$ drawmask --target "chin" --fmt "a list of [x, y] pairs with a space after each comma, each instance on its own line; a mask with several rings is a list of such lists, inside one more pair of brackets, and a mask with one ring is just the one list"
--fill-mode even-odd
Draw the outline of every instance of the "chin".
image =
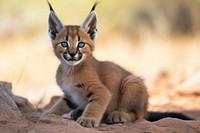
[[84, 55], [80, 60], [71, 60], [69, 61], [64, 58], [61, 59], [66, 63], [71, 66], [75, 66], [82, 63], [84, 59]]
[[71, 66], [75, 66], [81, 63], [81, 60], [77, 61], [67, 61], [65, 60], [66, 63]]

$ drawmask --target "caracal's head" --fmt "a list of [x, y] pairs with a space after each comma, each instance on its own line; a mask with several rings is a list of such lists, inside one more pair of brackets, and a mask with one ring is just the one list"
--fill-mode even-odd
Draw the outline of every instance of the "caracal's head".
[[97, 19], [95, 11], [95, 8], [97, 4], [95, 3], [92, 9], [89, 14], [80, 26], [74, 25], [66, 25], [68, 26], [63, 25], [55, 13], [51, 5], [49, 3], [50, 11], [49, 17], [48, 21], [49, 27], [48, 31], [56, 56], [62, 61], [60, 62], [66, 63], [69, 65], [76, 65], [82, 62], [87, 58], [91, 56], [94, 49], [95, 41], [97, 30]]

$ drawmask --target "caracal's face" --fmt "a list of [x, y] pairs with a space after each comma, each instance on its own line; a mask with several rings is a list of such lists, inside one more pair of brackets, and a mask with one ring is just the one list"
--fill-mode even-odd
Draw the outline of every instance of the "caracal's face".
[[85, 60], [91, 55], [94, 48], [94, 46], [97, 30], [97, 19], [95, 11], [95, 9], [97, 4], [96, 2], [89, 14], [80, 26], [68, 25], [70, 26], [64, 26], [55, 13], [52, 7], [49, 2], [49, 4], [50, 10], [48, 22], [49, 28], [48, 30], [49, 34], [56, 56], [60, 59], [62, 63], [66, 63], [70, 65], [74, 66], [79, 64]]
[[93, 42], [90, 38], [88, 34], [79, 26], [64, 26], [62, 30], [58, 34], [53, 44], [55, 53], [57, 57], [62, 61], [60, 62], [66, 63], [69, 65], [76, 65], [82, 62], [91, 55], [94, 48], [94, 46]]

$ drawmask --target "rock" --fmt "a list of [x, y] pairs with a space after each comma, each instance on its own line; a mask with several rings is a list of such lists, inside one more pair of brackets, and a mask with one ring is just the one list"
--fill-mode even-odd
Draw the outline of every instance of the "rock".
[[0, 122], [8, 121], [9, 120], [13, 120], [17, 119], [17, 120], [22, 118], [22, 114], [21, 112], [33, 111], [34, 109], [32, 105], [30, 104], [28, 100], [22, 97], [14, 95], [11, 90], [12, 90], [12, 86], [11, 83], [4, 82], [0, 81]]
[[12, 96], [11, 89], [12, 87], [10, 83], [2, 82], [0, 82], [0, 97], [1, 95], [0, 100], [0, 122], [5, 121], [9, 119], [19, 119], [23, 116], [22, 115], [19, 109]]

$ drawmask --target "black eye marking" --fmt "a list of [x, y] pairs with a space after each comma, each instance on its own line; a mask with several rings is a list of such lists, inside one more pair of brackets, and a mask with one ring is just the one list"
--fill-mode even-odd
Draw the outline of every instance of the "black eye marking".
[[78, 44], [78, 48], [83, 48], [85, 45], [85, 43], [83, 42], [79, 42]]
[[80, 41], [80, 39], [81, 39], [79, 35], [76, 37], [78, 37], [78, 41]]
[[68, 42], [64, 41], [62, 43], [61, 41], [61, 46], [64, 48], [69, 47]]
[[68, 34], [65, 39], [66, 39], [67, 42], [69, 38], [68, 39]]

